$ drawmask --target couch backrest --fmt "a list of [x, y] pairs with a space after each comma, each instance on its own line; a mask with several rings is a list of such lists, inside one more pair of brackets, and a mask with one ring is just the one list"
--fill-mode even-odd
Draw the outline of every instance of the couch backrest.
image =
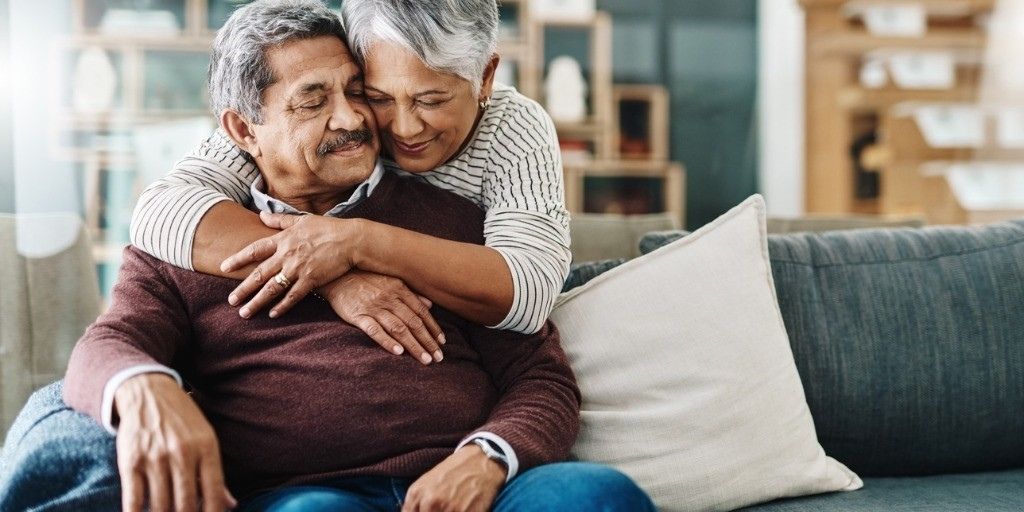
[[91, 253], [92, 247], [80, 220], [75, 215], [53, 214], [20, 216], [0, 214], [0, 437], [4, 436], [9, 426], [33, 390], [62, 377], [72, 348], [85, 329], [99, 315], [100, 299], [96, 269]]
[[[1023, 220], [976, 228], [936, 227], [917, 229], [883, 229], [769, 236], [769, 250], [780, 306], [820, 440], [826, 452], [864, 476], [928, 474], [1024, 467], [1024, 224]], [[642, 245], [646, 252], [678, 238], [680, 234], [660, 233], [647, 236]]]
[[572, 258], [574, 262], [586, 262], [605, 259], [628, 258], [639, 256], [638, 243], [647, 232], [676, 229], [680, 226], [671, 213], [663, 213], [643, 215], [593, 214], [583, 213], [574, 213], [571, 218], [570, 228], [572, 237], [571, 244]]

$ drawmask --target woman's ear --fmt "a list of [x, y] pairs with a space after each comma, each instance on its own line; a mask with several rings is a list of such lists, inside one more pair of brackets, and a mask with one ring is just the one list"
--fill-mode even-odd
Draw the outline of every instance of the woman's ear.
[[260, 149], [256, 135], [253, 131], [249, 122], [236, 111], [231, 109], [225, 109], [220, 116], [220, 125], [231, 139], [242, 149], [254, 157], [260, 156]]
[[493, 85], [497, 67], [498, 67], [500, 60], [500, 56], [496, 53], [491, 56], [491, 57], [484, 71], [481, 84], [479, 99], [490, 98], [493, 90]]

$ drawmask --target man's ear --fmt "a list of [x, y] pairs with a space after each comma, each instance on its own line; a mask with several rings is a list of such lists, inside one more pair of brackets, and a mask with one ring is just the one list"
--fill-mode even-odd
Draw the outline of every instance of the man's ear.
[[490, 60], [485, 68], [481, 84], [479, 99], [482, 100], [491, 96], [493, 89], [493, 85], [497, 67], [500, 61], [500, 56], [496, 53], [492, 55]]
[[256, 135], [252, 130], [250, 123], [237, 112], [230, 109], [223, 111], [220, 117], [220, 125], [231, 139], [242, 149], [248, 153], [254, 158], [260, 156], [260, 150]]

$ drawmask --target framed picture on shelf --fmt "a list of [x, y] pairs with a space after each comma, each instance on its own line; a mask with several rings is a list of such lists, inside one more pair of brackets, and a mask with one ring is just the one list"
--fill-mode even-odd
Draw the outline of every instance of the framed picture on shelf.
[[668, 144], [669, 138], [669, 96], [667, 90], [659, 85], [616, 85], [612, 87], [613, 105], [613, 125], [616, 129], [614, 146], [617, 156], [624, 159], [638, 159], [663, 161], [669, 158]]
[[571, 212], [638, 214], [669, 212], [678, 220], [680, 225], [685, 225], [684, 199], [686, 192], [686, 176], [684, 167], [677, 162], [645, 160], [604, 160], [599, 159], [586, 162], [564, 162], [566, 204]]
[[583, 212], [631, 215], [645, 214], [661, 212], [665, 210], [664, 199], [664, 181], [657, 178], [645, 177], [614, 177], [590, 176], [584, 178], [584, 201]]

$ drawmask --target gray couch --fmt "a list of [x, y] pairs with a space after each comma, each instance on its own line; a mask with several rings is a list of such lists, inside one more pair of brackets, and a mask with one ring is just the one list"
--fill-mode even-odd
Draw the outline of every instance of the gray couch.
[[[979, 228], [943, 228], [860, 230], [814, 234], [770, 235], [769, 248], [780, 305], [821, 444], [828, 453], [857, 471], [866, 480], [864, 490], [780, 501], [747, 509], [757, 511], [948, 511], [1024, 511], [1024, 220]], [[624, 260], [577, 264], [566, 285], [569, 289]], [[652, 233], [641, 240], [640, 252], [649, 252], [683, 235], [678, 232]], [[116, 474], [108, 474], [102, 489], [116, 494]], [[67, 411], [54, 411], [70, 422], [82, 418]]]
[[96, 269], [91, 254], [91, 244], [80, 220], [71, 214], [12, 215], [0, 214], [0, 443], [31, 391], [59, 378], [64, 374], [68, 358], [75, 343], [85, 329], [100, 313], [100, 299]]
[[[870, 229], [837, 232], [769, 235], [769, 251], [780, 306], [821, 444], [827, 452], [859, 473], [865, 480], [864, 490], [780, 501], [746, 509], [754, 511], [1024, 511], [1024, 220], [977, 228]], [[576, 286], [623, 261], [617, 260], [575, 265], [566, 288]], [[686, 234], [680, 232], [651, 233], [641, 241], [641, 252], [648, 253]]]

